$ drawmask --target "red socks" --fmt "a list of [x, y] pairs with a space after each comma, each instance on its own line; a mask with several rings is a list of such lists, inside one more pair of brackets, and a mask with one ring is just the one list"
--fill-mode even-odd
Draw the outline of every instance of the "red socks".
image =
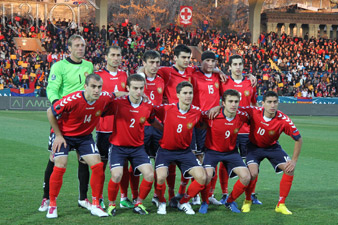
[[146, 198], [150, 191], [152, 187], [153, 182], [145, 181], [147, 180], [143, 179], [140, 186], [139, 199], [143, 200], [144, 199]]
[[218, 169], [217, 165], [215, 169], [215, 174], [213, 178], [211, 179], [210, 183], [210, 187], [208, 196], [211, 197], [214, 193], [215, 188], [216, 186], [218, 175], [217, 171]]
[[132, 166], [130, 166], [129, 171], [129, 177], [130, 185], [132, 193], [132, 198], [135, 199], [138, 197], [139, 193], [138, 191], [139, 187], [139, 178], [140, 180], [139, 176], [135, 176], [134, 173]]
[[280, 195], [278, 205], [281, 203], [285, 204], [285, 200], [289, 193], [292, 185], [292, 182], [294, 177], [292, 174], [292, 176], [285, 174], [284, 173], [280, 182]]
[[202, 201], [207, 203], [208, 205], [209, 203], [209, 196], [212, 196], [210, 195], [209, 195], [211, 191], [211, 186], [212, 186], [211, 182], [207, 185], [205, 185], [205, 188], [201, 191], [201, 195]]
[[128, 162], [124, 164], [123, 169], [123, 173], [122, 178], [120, 182], [120, 188], [121, 198], [127, 198], [128, 194], [129, 179]]
[[51, 202], [50, 206], [56, 206], [56, 199], [60, 191], [63, 181], [63, 176], [66, 170], [66, 168], [62, 168], [54, 166], [52, 174], [51, 174], [49, 183], [50, 189], [50, 202]]
[[256, 185], [257, 179], [253, 180], [251, 180], [247, 187], [245, 191], [246, 199], [247, 200], [251, 200], [251, 194], [253, 193], [253, 189], [254, 190]]
[[229, 203], [233, 202], [244, 192], [247, 187], [242, 184], [240, 180], [237, 180], [237, 181], [234, 185], [233, 189], [227, 201]]
[[157, 183], [156, 185], [156, 189], [155, 190], [156, 194], [159, 199], [160, 202], [166, 202], [166, 200], [164, 196], [166, 188], [166, 184], [164, 183], [161, 185]]
[[186, 187], [189, 181], [189, 179], [185, 179], [183, 176], [183, 174], [181, 174], [181, 182], [178, 193], [183, 196], [186, 192]]
[[171, 198], [175, 196], [174, 188], [175, 188], [176, 169], [176, 165], [174, 164], [170, 164], [168, 169], [169, 173], [167, 178], [168, 190], [169, 200], [171, 200]]
[[108, 184], [108, 200], [111, 202], [115, 202], [116, 200], [119, 189], [119, 183], [117, 183], [113, 182], [110, 178], [110, 180]]
[[98, 163], [98, 164], [91, 166], [92, 173], [90, 181], [90, 183], [92, 190], [92, 205], [96, 206], [99, 205], [99, 199], [102, 193], [103, 187], [104, 177], [103, 166], [103, 162]]
[[221, 186], [222, 192], [222, 194], [227, 194], [228, 192], [228, 182], [229, 176], [227, 171], [223, 163], [220, 163], [219, 170], [219, 181]]
[[187, 203], [191, 198], [195, 196], [201, 191], [204, 189], [205, 185], [200, 184], [195, 180], [189, 185], [188, 190], [186, 195], [185, 193], [185, 196], [180, 200], [180, 204]]

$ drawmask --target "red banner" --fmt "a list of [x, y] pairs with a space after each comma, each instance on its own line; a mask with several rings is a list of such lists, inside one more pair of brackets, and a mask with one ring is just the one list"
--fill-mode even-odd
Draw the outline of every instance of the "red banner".
[[185, 25], [183, 26], [190, 25], [192, 24], [192, 20], [193, 10], [192, 6], [181, 6], [180, 8], [180, 12], [179, 16], [180, 20], [180, 24]]

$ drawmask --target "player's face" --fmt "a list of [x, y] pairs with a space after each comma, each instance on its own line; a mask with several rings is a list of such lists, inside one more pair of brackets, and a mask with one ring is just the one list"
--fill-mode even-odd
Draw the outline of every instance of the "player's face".
[[212, 73], [212, 72], [215, 67], [216, 61], [213, 59], [206, 59], [202, 61], [202, 70], [204, 73], [208, 73], [208, 74]]
[[152, 59], [147, 59], [146, 63], [144, 60], [143, 63], [146, 75], [149, 76], [154, 77], [156, 74], [160, 66], [160, 58], [156, 58]]
[[242, 59], [233, 59], [232, 62], [231, 66], [230, 64], [231, 74], [237, 76], [241, 76], [242, 74], [243, 68], [243, 64]]
[[177, 96], [179, 100], [179, 102], [184, 104], [186, 105], [190, 105], [192, 103], [193, 97], [193, 89], [191, 87], [187, 86], [181, 89], [180, 93], [177, 94]]
[[191, 57], [191, 53], [181, 52], [180, 52], [179, 56], [174, 56], [175, 63], [179, 70], [180, 69], [184, 69], [188, 67], [190, 62]]
[[85, 50], [86, 44], [84, 40], [80, 38], [77, 38], [72, 41], [72, 45], [70, 47], [69, 45], [69, 50], [71, 53], [71, 57], [75, 59], [76, 60], [80, 60], [84, 57], [85, 53]]
[[120, 66], [122, 59], [122, 55], [120, 50], [116, 49], [110, 49], [106, 59], [107, 60], [107, 64], [111, 67], [115, 67], [115, 68], [119, 66]]
[[268, 97], [265, 99], [266, 100], [262, 102], [262, 106], [264, 107], [264, 112], [265, 116], [272, 117], [276, 114], [276, 112], [278, 109], [278, 101], [277, 97], [276, 97], [270, 96], [272, 97]]
[[130, 84], [130, 86], [127, 86], [127, 90], [129, 91], [129, 97], [132, 102], [135, 103], [140, 101], [142, 96], [144, 92], [144, 88], [145, 84], [143, 81], [131, 81]]
[[103, 84], [102, 80], [98, 81], [94, 79], [90, 79], [88, 85], [85, 84], [84, 86], [85, 88], [85, 96], [88, 101], [94, 101], [98, 99], [99, 99], [102, 89], [102, 84]]
[[224, 107], [224, 110], [229, 113], [232, 114], [236, 113], [237, 110], [239, 106], [240, 99], [236, 96], [227, 96], [224, 103], [223, 101], [222, 103]]

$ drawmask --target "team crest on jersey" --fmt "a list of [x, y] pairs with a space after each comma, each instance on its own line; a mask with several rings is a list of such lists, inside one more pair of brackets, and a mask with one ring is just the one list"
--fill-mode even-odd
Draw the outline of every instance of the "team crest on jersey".
[[141, 125], [142, 124], [145, 123], [146, 119], [145, 117], [141, 117], [140, 120]]
[[219, 88], [219, 83], [217, 81], [215, 84], [216, 89], [217, 88]]
[[244, 94], [245, 96], [249, 96], [250, 95], [250, 91], [246, 90], [245, 89]]
[[271, 135], [271, 136], [275, 134], [275, 132], [276, 131], [273, 130], [269, 131], [269, 135]]
[[191, 77], [188, 78], [189, 82], [191, 82]]
[[101, 115], [101, 111], [99, 109], [95, 114], [97, 117]]
[[54, 74], [51, 75], [51, 80], [55, 80], [56, 79], [56, 75]]
[[86, 77], [90, 74], [87, 72], [84, 73], [85, 77]]
[[157, 90], [159, 94], [162, 94], [163, 91], [161, 87], [158, 87]]
[[239, 129], [237, 128], [235, 128], [234, 133], [234, 134], [238, 133]]
[[188, 123], [187, 126], [188, 129], [190, 129], [194, 126], [193, 125], [192, 123]]

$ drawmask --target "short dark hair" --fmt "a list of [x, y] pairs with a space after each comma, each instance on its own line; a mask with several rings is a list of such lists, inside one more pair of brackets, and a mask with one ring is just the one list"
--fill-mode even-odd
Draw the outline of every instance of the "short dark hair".
[[68, 40], [67, 44], [71, 47], [74, 40], [76, 39], [80, 39], [84, 41], [86, 44], [86, 42], [82, 36], [77, 34], [73, 34]]
[[134, 74], [130, 75], [127, 79], [127, 86], [131, 87], [130, 86], [131, 81], [141, 81], [145, 83], [145, 80], [143, 76], [139, 74]]
[[161, 58], [160, 53], [156, 51], [152, 50], [149, 50], [145, 51], [145, 52], [142, 59], [144, 62], [148, 62], [146, 61], [149, 59]]
[[98, 74], [92, 73], [88, 75], [87, 75], [85, 80], [85, 84], [88, 85], [91, 78], [92, 79], [93, 79], [97, 81], [102, 81], [102, 79]]
[[182, 88], [186, 87], [190, 87], [193, 88], [193, 86], [190, 82], [186, 81], [183, 81], [179, 83], [176, 87], [176, 93], [179, 94], [182, 89]]
[[267, 91], [263, 96], [263, 100], [262, 100], [264, 103], [267, 97], [276, 97], [278, 101], [278, 94], [276, 92], [272, 91]]
[[117, 45], [112, 45], [114, 46], [109, 46], [106, 50], [105, 55], [108, 55], [111, 49], [116, 50], [120, 50], [118, 51], [122, 52], [121, 47]]
[[237, 90], [231, 89], [229, 89], [225, 91], [222, 96], [222, 102], [225, 102], [227, 97], [230, 96], [235, 96], [239, 98], [240, 100], [240, 94]]
[[179, 45], [177, 45], [174, 49], [174, 55], [178, 57], [179, 56], [181, 52], [183, 52], [191, 54], [191, 50], [188, 46], [181, 44]]
[[243, 60], [242, 56], [236, 54], [231, 56], [230, 55], [229, 62], [230, 67], [232, 65], [232, 61], [235, 59], [241, 59], [243, 64]]

